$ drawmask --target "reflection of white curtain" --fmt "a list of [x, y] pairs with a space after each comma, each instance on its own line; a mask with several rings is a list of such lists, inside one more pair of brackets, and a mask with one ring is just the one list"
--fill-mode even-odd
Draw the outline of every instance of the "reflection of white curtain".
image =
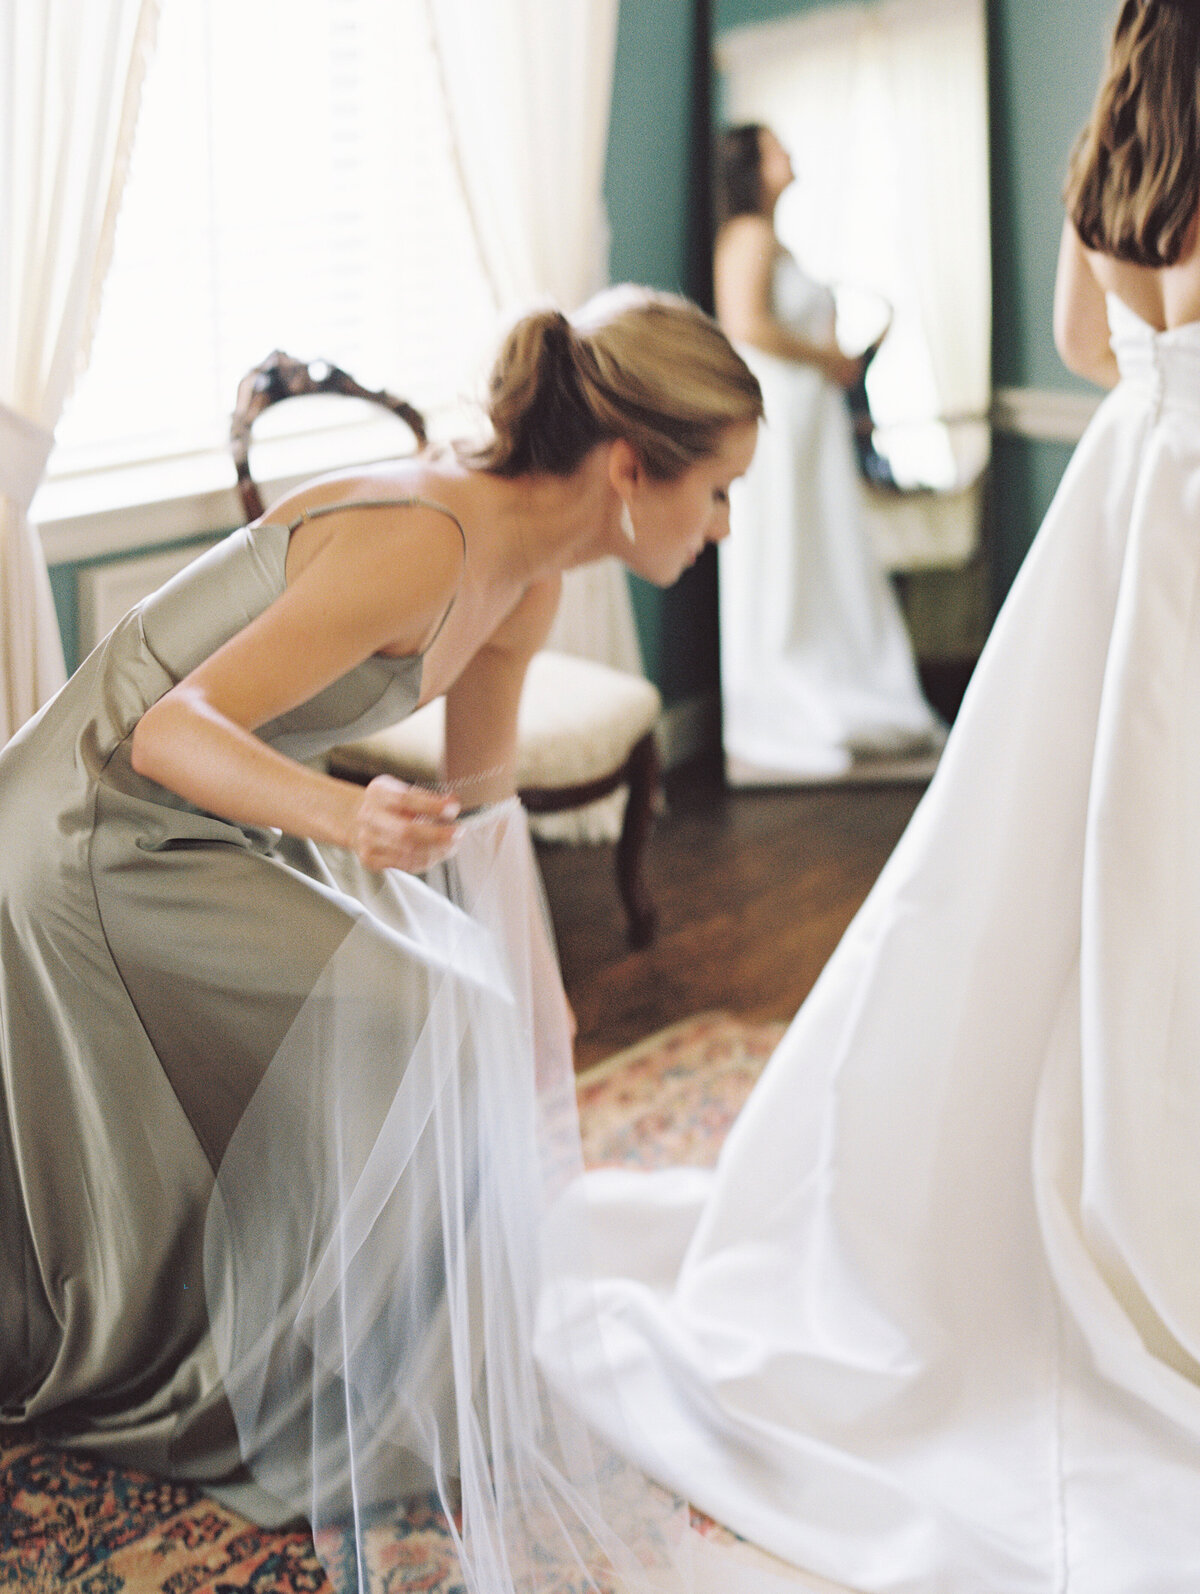
[[797, 181], [785, 196], [775, 219], [790, 248], [813, 277], [828, 282], [848, 280], [855, 248], [858, 208], [850, 198], [856, 172], [869, 163], [869, 145], [873, 141], [859, 91], [863, 6], [855, 2], [724, 33], [717, 43], [716, 60], [723, 77], [725, 122], [760, 121], [772, 126], [791, 153]]
[[27, 513], [53, 441], [53, 432], [75, 377], [85, 361], [127, 166], [141, 86], [157, 14], [157, 0], [7, 0], [0, 18], [0, 103], [5, 108], [0, 146], [0, 581], [0, 741], [7, 740], [65, 679], [63, 656], [43, 555]]
[[875, 288], [897, 306], [896, 324], [870, 376], [874, 412], [884, 425], [927, 420], [940, 416], [985, 416], [989, 402], [991, 309], [984, 0], [857, 0], [788, 19], [729, 32], [718, 43], [718, 63], [726, 78], [726, 114], [729, 121], [760, 120], [771, 124], [792, 152], [798, 180], [782, 201], [776, 223], [783, 239], [815, 278]]
[[[511, 313], [548, 299], [570, 311], [605, 282], [607, 233], [602, 196], [617, 19], [616, 0], [429, 0], [459, 166], [483, 259], [502, 312]], [[627, 586], [621, 567], [611, 563], [569, 573], [551, 646], [638, 671], [640, 662]]]
[[902, 211], [913, 219], [903, 235], [920, 304], [922, 330], [930, 353], [940, 414], [984, 416], [990, 401], [991, 296], [984, 0], [886, 0], [875, 9], [878, 44], [894, 107]]

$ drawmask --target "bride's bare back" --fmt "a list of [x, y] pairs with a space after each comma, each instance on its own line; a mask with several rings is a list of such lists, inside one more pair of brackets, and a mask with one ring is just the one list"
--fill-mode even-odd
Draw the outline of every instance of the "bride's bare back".
[[1089, 250], [1087, 258], [1091, 270], [1102, 289], [1115, 294], [1148, 324], [1161, 331], [1200, 320], [1200, 227], [1194, 221], [1184, 255], [1173, 265], [1156, 268], [1137, 265]]
[[1054, 337], [1059, 354], [1070, 370], [1104, 387], [1114, 387], [1119, 375], [1109, 342], [1105, 295], [1111, 291], [1152, 328], [1163, 331], [1200, 320], [1200, 225], [1194, 223], [1182, 259], [1167, 267], [1140, 266], [1085, 247], [1068, 217], [1062, 233], [1054, 300]]

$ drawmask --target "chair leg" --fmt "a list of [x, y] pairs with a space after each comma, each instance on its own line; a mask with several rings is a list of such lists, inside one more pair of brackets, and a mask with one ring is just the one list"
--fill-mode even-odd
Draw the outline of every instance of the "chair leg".
[[616, 869], [618, 890], [627, 912], [629, 944], [635, 948], [645, 947], [654, 940], [659, 914], [650, 899], [644, 876], [644, 859], [645, 847], [653, 821], [653, 806], [659, 780], [659, 759], [654, 733], [649, 731], [633, 748], [626, 766], [629, 792], [622, 831], [616, 847]]

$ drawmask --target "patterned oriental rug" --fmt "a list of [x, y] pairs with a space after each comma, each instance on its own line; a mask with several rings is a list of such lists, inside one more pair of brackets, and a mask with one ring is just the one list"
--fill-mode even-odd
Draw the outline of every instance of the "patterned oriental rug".
[[[270, 1532], [251, 1525], [194, 1489], [118, 1468], [84, 1455], [50, 1449], [31, 1437], [11, 1433], [0, 1447], [0, 1591], [21, 1590], [25, 1594], [332, 1594], [307, 1532]], [[712, 1165], [725, 1135], [782, 1032], [783, 1024], [747, 1024], [721, 1013], [700, 1015], [665, 1030], [579, 1076], [579, 1097], [585, 1156], [590, 1166]], [[453, 1548], [438, 1506], [433, 1500], [413, 1503], [402, 1522], [390, 1521], [385, 1539], [371, 1547], [384, 1594], [463, 1594]], [[701, 1530], [726, 1539], [726, 1531], [697, 1517]]]

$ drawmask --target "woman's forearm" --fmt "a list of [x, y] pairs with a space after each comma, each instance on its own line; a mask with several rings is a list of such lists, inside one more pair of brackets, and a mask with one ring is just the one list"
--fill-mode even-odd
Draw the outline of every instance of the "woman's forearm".
[[763, 317], [746, 323], [745, 327], [734, 334], [739, 340], [778, 358], [814, 366], [828, 379], [841, 386], [848, 386], [857, 378], [859, 362], [844, 354], [835, 342], [819, 342], [797, 334], [773, 318]]
[[356, 818], [363, 798], [363, 788], [323, 774], [282, 755], [214, 709], [201, 692], [185, 685], [175, 688], [149, 710], [135, 729], [131, 752], [133, 769], [202, 808], [239, 824], [277, 828], [294, 835], [340, 846], [352, 846]]
[[514, 661], [500, 650], [484, 648], [447, 694], [445, 707], [444, 776], [446, 784], [468, 809], [499, 801], [515, 792], [517, 717], [525, 670], [524, 661]]

